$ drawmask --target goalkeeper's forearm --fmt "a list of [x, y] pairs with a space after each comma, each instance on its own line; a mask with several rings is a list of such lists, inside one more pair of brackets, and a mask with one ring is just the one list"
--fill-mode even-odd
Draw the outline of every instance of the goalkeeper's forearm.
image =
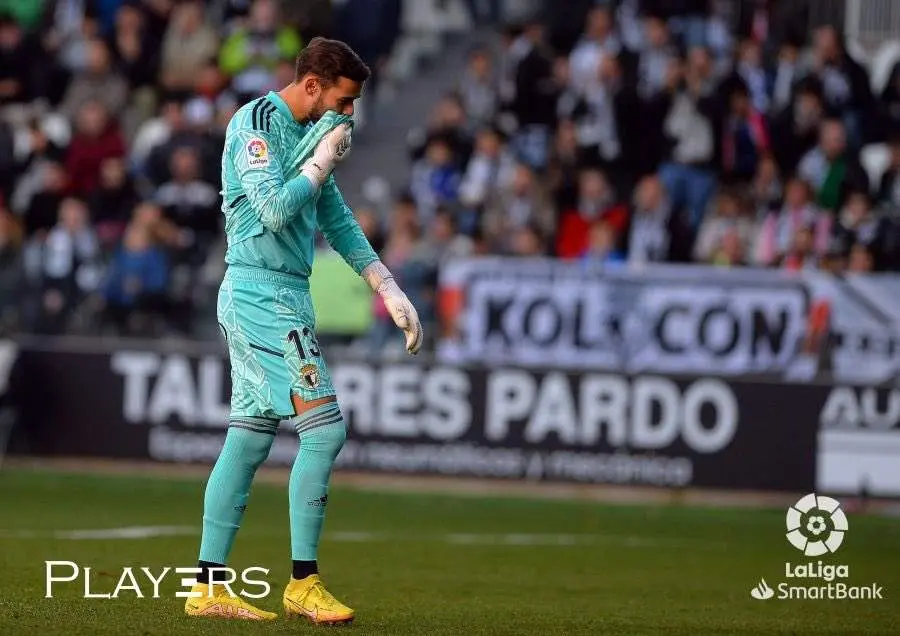
[[278, 233], [312, 201], [320, 188], [304, 175], [299, 175], [278, 186], [273, 181], [266, 181], [257, 185], [252, 193], [251, 200], [259, 211], [261, 221], [266, 229]]

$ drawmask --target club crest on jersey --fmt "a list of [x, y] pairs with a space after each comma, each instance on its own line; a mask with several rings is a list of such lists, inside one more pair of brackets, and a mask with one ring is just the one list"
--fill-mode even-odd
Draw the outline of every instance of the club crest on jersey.
[[268, 147], [265, 141], [260, 138], [252, 138], [247, 145], [247, 151], [249, 166], [252, 168], [267, 167], [269, 164], [269, 156]]
[[310, 389], [314, 389], [318, 387], [320, 380], [319, 372], [317, 368], [314, 364], [307, 364], [300, 368], [301, 377], [305, 385]]

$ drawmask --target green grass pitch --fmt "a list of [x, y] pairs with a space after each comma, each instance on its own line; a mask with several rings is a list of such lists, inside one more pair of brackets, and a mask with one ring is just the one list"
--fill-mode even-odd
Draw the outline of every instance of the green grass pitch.
[[[323, 577], [332, 591], [358, 611], [349, 633], [396, 635], [664, 634], [709, 635], [900, 633], [900, 519], [849, 514], [850, 529], [841, 549], [826, 562], [850, 565], [850, 583], [878, 582], [884, 589], [885, 601], [792, 600], [753, 600], [748, 592], [763, 576], [772, 587], [784, 580], [784, 561], [803, 562], [802, 556], [784, 538], [784, 511], [772, 510], [606, 505], [587, 502], [390, 493], [333, 488], [320, 556]], [[138, 599], [127, 590], [116, 600], [82, 599], [82, 582], [56, 586], [53, 599], [45, 598], [44, 561], [69, 560], [93, 568], [92, 592], [111, 592], [125, 566], [193, 566], [199, 537], [191, 534], [125, 539], [67, 538], [53, 532], [145, 526], [198, 526], [204, 481], [14, 470], [0, 474], [0, 635], [81, 636], [111, 634], [130, 636], [319, 633], [322, 629], [292, 619], [263, 624], [187, 618], [182, 613], [183, 600], [174, 598], [180, 576], [169, 575], [161, 587], [162, 597]], [[280, 595], [290, 569], [286, 491], [281, 486], [257, 484], [231, 562], [236, 569], [257, 565], [270, 568], [271, 595], [258, 604], [280, 612]]]

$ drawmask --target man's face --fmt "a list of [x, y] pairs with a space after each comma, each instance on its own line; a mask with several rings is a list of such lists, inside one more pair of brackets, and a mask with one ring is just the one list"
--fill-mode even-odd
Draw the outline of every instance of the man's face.
[[846, 139], [843, 127], [839, 123], [833, 122], [829, 122], [823, 126], [820, 138], [820, 144], [825, 155], [830, 159], [836, 158], [843, 153], [846, 147]]
[[102, 74], [108, 71], [109, 67], [109, 54], [108, 50], [103, 42], [99, 40], [94, 40], [90, 45], [88, 51], [88, 69], [93, 73], [98, 74]]
[[318, 94], [310, 112], [310, 119], [314, 122], [318, 121], [328, 110], [344, 115], [350, 116], [354, 115], [354, 101], [360, 97], [362, 89], [362, 84], [341, 76], [337, 82], [330, 86], [323, 88], [319, 85]]

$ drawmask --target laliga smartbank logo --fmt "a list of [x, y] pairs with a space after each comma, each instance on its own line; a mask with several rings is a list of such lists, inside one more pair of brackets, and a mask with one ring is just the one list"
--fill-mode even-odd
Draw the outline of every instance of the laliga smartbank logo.
[[[54, 592], [65, 584], [78, 586], [83, 598], [95, 599], [142, 598], [160, 598], [160, 584], [171, 575], [192, 575], [179, 578], [180, 590], [174, 593], [175, 598], [193, 598], [202, 597], [204, 593], [191, 590], [197, 582], [196, 577], [202, 570], [197, 567], [165, 567], [153, 569], [148, 567], [126, 567], [118, 574], [102, 573], [117, 581], [114, 588], [100, 591], [100, 586], [92, 574], [92, 567], [82, 567], [72, 561], [45, 561], [45, 598], [53, 598]], [[270, 570], [260, 567], [250, 567], [240, 571], [225, 567], [211, 567], [209, 571], [208, 595], [212, 597], [214, 586], [225, 590], [231, 597], [242, 596], [253, 599], [267, 598], [272, 588], [264, 578]]]
[[[750, 596], [757, 600], [768, 600], [774, 598], [778, 600], [805, 599], [816, 600], [870, 600], [883, 599], [883, 588], [875, 582], [864, 585], [853, 585], [848, 582], [850, 575], [850, 566], [843, 563], [830, 563], [817, 559], [796, 562], [785, 562], [784, 578], [795, 580], [777, 583], [774, 590], [763, 577], [750, 591]], [[788, 509], [786, 516], [786, 537], [789, 543], [806, 557], [816, 557], [834, 555], [842, 544], [849, 529], [849, 522], [838, 501], [833, 498], [812, 493], [803, 497]]]

